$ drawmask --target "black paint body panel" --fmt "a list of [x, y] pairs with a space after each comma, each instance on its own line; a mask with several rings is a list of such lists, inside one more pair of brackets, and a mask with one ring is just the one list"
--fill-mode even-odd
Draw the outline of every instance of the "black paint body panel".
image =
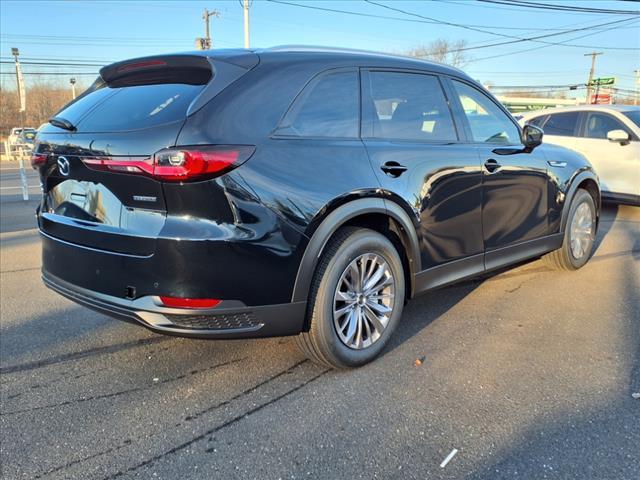
[[[43, 274], [84, 291], [124, 299], [134, 287], [136, 298], [158, 295], [238, 301], [251, 308], [292, 303], [301, 317], [314, 269], [330, 234], [345, 221], [371, 213], [392, 218], [407, 232], [406, 247], [411, 264], [413, 295], [504, 264], [515, 262], [557, 248], [568, 200], [578, 181], [598, 181], [589, 163], [577, 153], [544, 144], [533, 151], [495, 154], [492, 146], [475, 144], [464, 139], [450, 144], [395, 142], [356, 138], [293, 138], [274, 135], [274, 130], [299, 92], [314, 76], [334, 68], [380, 68], [418, 71], [475, 82], [458, 70], [426, 62], [382, 55], [335, 52], [282, 51], [228, 52], [216, 56], [216, 51], [197, 53], [211, 56], [220, 78], [228, 78], [229, 83], [202, 94], [205, 99], [183, 121], [143, 130], [115, 133], [77, 133], [49, 126], [37, 134], [38, 149], [51, 155], [40, 171], [46, 189], [38, 218], [43, 237]], [[164, 183], [144, 176], [93, 171], [83, 166], [82, 158], [104, 156], [146, 159], [162, 148], [178, 145], [255, 145], [255, 154], [238, 168], [215, 179], [191, 183]], [[99, 223], [70, 213], [74, 207], [56, 213], [55, 189], [80, 189], [104, 202], [103, 209], [76, 201], [84, 212], [103, 215], [103, 211], [126, 212]], [[261, 333], [284, 334], [300, 331], [302, 318], [281, 327], [269, 327]], [[381, 170], [382, 164], [393, 160], [409, 167], [394, 179]], [[72, 163], [69, 178], [61, 175], [56, 161], [62, 155]], [[503, 168], [490, 175], [482, 166], [489, 157], [499, 160]], [[551, 159], [568, 163], [562, 168], [549, 166]], [[224, 63], [231, 65], [227, 76], [223, 76]], [[61, 188], [62, 182], [78, 182]]]

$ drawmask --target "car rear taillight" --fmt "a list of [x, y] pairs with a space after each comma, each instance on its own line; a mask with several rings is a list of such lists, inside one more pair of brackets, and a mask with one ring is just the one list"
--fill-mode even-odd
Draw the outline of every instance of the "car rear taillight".
[[168, 148], [159, 151], [151, 158], [140, 160], [121, 159], [109, 157], [89, 158], [84, 158], [83, 161], [87, 167], [97, 170], [104, 170], [122, 173], [147, 175], [162, 181], [175, 182], [201, 180], [217, 177], [237, 167], [249, 159], [255, 150], [254, 146], [225, 146], [205, 146]]
[[32, 168], [36, 169], [40, 167], [46, 163], [47, 159], [47, 154], [37, 153], [33, 153], [31, 157], [31, 162]]
[[175, 297], [159, 296], [160, 300], [163, 305], [168, 307], [177, 308], [213, 308], [217, 306], [222, 300], [216, 299], [203, 299], [185, 298]]

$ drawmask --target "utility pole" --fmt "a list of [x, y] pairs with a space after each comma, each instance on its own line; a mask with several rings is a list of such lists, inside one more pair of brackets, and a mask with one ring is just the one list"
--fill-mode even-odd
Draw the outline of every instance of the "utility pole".
[[212, 16], [215, 17], [219, 17], [220, 15], [219, 11], [216, 10], [210, 11], [206, 8], [203, 13], [202, 17], [205, 23], [205, 39], [197, 39], [197, 43], [199, 41], [202, 48], [200, 49], [204, 50], [207, 49], [211, 49], [213, 45], [210, 34], [209, 18]]
[[589, 104], [591, 103], [592, 85], [593, 78], [595, 70], [596, 57], [603, 54], [603, 52], [592, 52], [587, 54], [584, 54], [584, 56], [591, 56], [592, 58], [591, 68], [590, 70], [589, 77], [587, 85], [587, 92], [586, 103]]
[[635, 88], [634, 105], [638, 105], [638, 98], [640, 95], [640, 70], [636, 69], [635, 71], [634, 69], [635, 77]]
[[242, 4], [244, 13], [244, 48], [249, 48], [250, 46], [249, 20], [249, 0], [242, 0]]
[[75, 89], [76, 80], [73, 76], [71, 79], [70, 77], [70, 81], [72, 92], [72, 99], [74, 99], [75, 101], [76, 95], [76, 87]]
[[14, 60], [16, 72], [16, 83], [19, 99], [19, 110], [21, 113], [23, 128], [25, 125], [26, 97], [26, 93], [25, 89], [24, 80], [19, 59], [19, 48], [13, 48], [11, 49]]

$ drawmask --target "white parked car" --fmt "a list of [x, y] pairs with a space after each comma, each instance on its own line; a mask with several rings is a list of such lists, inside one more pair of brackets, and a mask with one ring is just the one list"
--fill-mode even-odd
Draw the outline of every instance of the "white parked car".
[[595, 169], [600, 178], [603, 199], [620, 203], [626, 203], [640, 206], [640, 106], [622, 105], [585, 105], [580, 106], [548, 109], [524, 113], [518, 121], [522, 124], [532, 124], [544, 129], [544, 142], [563, 146], [574, 150], [586, 156]]

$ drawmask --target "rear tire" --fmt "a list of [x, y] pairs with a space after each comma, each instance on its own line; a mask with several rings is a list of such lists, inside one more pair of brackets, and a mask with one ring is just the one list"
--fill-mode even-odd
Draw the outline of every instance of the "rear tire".
[[383, 350], [401, 318], [405, 297], [405, 280], [402, 262], [396, 248], [386, 237], [375, 231], [362, 228], [346, 227], [337, 231], [326, 247], [314, 275], [311, 288], [307, 313], [310, 331], [301, 333], [297, 338], [298, 345], [308, 358], [317, 363], [336, 368], [358, 367], [371, 361]]
[[584, 266], [591, 256], [595, 242], [596, 228], [596, 211], [593, 199], [586, 190], [578, 189], [571, 203], [565, 230], [562, 247], [544, 256], [543, 261], [550, 267], [556, 270], [575, 270]]

